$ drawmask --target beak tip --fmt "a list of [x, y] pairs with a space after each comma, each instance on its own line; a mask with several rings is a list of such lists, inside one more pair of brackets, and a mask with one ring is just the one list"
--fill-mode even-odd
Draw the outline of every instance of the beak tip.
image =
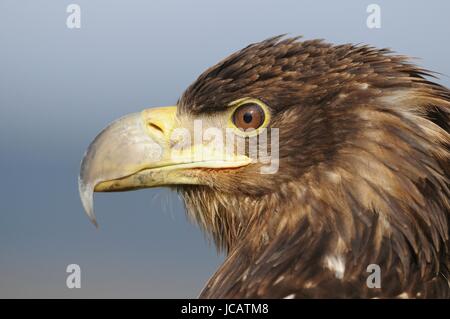
[[98, 223], [97, 223], [93, 207], [93, 188], [91, 184], [88, 184], [84, 183], [83, 179], [79, 178], [78, 184], [79, 188], [79, 192], [82, 204], [86, 214], [87, 215], [89, 219], [96, 228], [98, 228]]
[[98, 223], [97, 223], [96, 219], [91, 219], [92, 224], [94, 225], [97, 230], [99, 227]]

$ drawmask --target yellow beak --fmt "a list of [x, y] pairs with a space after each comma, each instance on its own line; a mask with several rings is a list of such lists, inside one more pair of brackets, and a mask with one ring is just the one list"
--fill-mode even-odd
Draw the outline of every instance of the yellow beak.
[[82, 161], [79, 178], [79, 190], [82, 203], [87, 214], [93, 223], [97, 226], [93, 208], [93, 192], [101, 192], [122, 191], [168, 185], [191, 184], [201, 184], [201, 180], [196, 179], [193, 174], [185, 174], [187, 170], [203, 168], [234, 168], [248, 165], [252, 160], [245, 156], [219, 152], [211, 148], [211, 143], [204, 145], [188, 144], [181, 148], [177, 142], [177, 129], [182, 129], [177, 118], [177, 110], [176, 106], [147, 109], [141, 112], [128, 115], [112, 123], [99, 134], [90, 145]]

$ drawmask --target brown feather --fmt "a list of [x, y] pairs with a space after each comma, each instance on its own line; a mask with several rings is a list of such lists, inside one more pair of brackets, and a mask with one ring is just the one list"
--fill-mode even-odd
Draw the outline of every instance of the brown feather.
[[[319, 40], [305, 41], [276, 37], [247, 47], [207, 70], [185, 91], [178, 103], [181, 113], [193, 115], [219, 111], [238, 98], [251, 97], [261, 99], [270, 107], [272, 114], [271, 128], [280, 128], [280, 169], [276, 175], [260, 175], [258, 163], [241, 169], [201, 172], [207, 186], [184, 186], [179, 188], [190, 216], [211, 236], [218, 248], [227, 251], [226, 260], [203, 290], [201, 297], [252, 298], [259, 297], [280, 298], [292, 295], [297, 298], [332, 297], [394, 298], [404, 296], [450, 298], [449, 276], [450, 164], [450, 90], [426, 79], [431, 73], [412, 64], [405, 57], [392, 54], [389, 50], [363, 46], [327, 44]], [[368, 264], [378, 264], [381, 268], [381, 289], [367, 288]], [[328, 265], [343, 262], [345, 269], [341, 278]]]

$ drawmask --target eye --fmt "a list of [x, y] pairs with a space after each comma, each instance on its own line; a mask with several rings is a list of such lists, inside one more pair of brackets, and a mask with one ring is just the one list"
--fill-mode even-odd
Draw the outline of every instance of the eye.
[[235, 126], [242, 130], [252, 129], [256, 129], [260, 127], [264, 123], [265, 119], [265, 115], [264, 111], [261, 106], [255, 103], [245, 103], [237, 108], [234, 112], [232, 116], [232, 120]]

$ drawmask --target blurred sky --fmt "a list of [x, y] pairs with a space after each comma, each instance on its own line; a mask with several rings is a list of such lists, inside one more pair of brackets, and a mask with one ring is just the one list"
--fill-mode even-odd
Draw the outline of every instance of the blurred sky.
[[[84, 215], [78, 195], [77, 182], [80, 161], [88, 144], [105, 125], [122, 115], [148, 107], [174, 104], [184, 89], [205, 69], [231, 53], [249, 44], [277, 34], [304, 35], [305, 39], [322, 38], [334, 43], [368, 43], [420, 58], [417, 63], [429, 69], [442, 73], [440, 83], [450, 87], [450, 1], [260, 1], [164, 1], [110, 0], [48, 1], [0, 0], [0, 298], [93, 297], [196, 297], [205, 283], [223, 259], [205, 239], [198, 229], [187, 221], [179, 197], [165, 189], [142, 190], [137, 192], [96, 195], [95, 206], [100, 227], [97, 231]], [[371, 3], [380, 4], [382, 12], [382, 29], [368, 29], [366, 25], [366, 6]], [[78, 263], [82, 269], [81, 289], [67, 289], [66, 284], [66, 265]], [[71, 30], [66, 27], [66, 8], [71, 2], [81, 5], [81, 29]]]

